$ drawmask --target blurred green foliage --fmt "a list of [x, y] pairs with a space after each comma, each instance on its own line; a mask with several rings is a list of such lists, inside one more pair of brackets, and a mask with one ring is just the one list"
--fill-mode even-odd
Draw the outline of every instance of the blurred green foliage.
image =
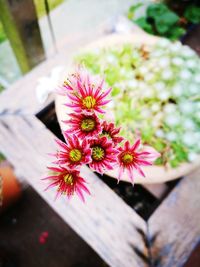
[[5, 159], [4, 155], [0, 152], [0, 162], [4, 160], [5, 160]]
[[200, 23], [200, 7], [198, 7], [194, 5], [190, 5], [186, 10], [184, 14], [184, 16], [189, 22], [196, 23]]
[[135, 19], [135, 13], [142, 5], [141, 3], [137, 4], [133, 5], [130, 7], [127, 15], [129, 19], [136, 23], [138, 25], [145, 31], [151, 34], [157, 35], [159, 36], [166, 37], [172, 40], [177, 40], [186, 33], [186, 30], [189, 23], [200, 23], [200, 8], [195, 5], [191, 5], [186, 8], [182, 18], [178, 15], [165, 4], [163, 3], [153, 3], [148, 6], [146, 12], [145, 16], [140, 17], [137, 19]]
[[0, 43], [1, 43], [7, 39], [5, 38], [7, 38], [5, 33], [3, 29], [3, 26], [0, 20]]

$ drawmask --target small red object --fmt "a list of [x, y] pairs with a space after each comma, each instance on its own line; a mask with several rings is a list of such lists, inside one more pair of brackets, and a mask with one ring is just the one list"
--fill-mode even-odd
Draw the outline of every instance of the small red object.
[[45, 244], [49, 235], [50, 234], [46, 231], [44, 232], [42, 232], [39, 237], [39, 243], [41, 244]]

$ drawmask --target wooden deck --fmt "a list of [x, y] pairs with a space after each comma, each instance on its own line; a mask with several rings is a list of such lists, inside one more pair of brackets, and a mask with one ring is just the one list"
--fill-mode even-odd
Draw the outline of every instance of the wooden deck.
[[[159, 206], [147, 222], [141, 217], [112, 190], [88, 168], [84, 168], [83, 175], [90, 179], [92, 197], [87, 199], [86, 206], [76, 199], [67, 204], [63, 197], [54, 203], [54, 190], [44, 192], [44, 184], [39, 180], [44, 174], [48, 160], [46, 154], [54, 149], [53, 133], [35, 116], [44, 106], [38, 103], [36, 98], [35, 89], [38, 78], [49, 74], [53, 66], [60, 65], [65, 65], [72, 55], [77, 47], [91, 40], [91, 36], [80, 36], [63, 51], [53, 58], [42, 64], [0, 95], [0, 149], [15, 168], [17, 175], [25, 178], [28, 182], [64, 221], [72, 227], [111, 267], [133, 267], [154, 266], [152, 262], [157, 260], [162, 267], [173, 267], [183, 266], [193, 249], [197, 245], [200, 235], [200, 169], [181, 180]], [[102, 35], [102, 31], [96, 31], [92, 38]], [[52, 101], [52, 96], [45, 105]]]

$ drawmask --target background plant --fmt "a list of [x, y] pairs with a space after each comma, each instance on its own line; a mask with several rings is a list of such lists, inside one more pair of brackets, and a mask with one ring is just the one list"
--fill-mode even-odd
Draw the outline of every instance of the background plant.
[[135, 14], [136, 10], [140, 8], [144, 4], [139, 3], [131, 6], [128, 12], [128, 18], [141, 27], [142, 29], [151, 34], [166, 37], [172, 40], [177, 40], [186, 33], [187, 26], [191, 23], [200, 23], [200, 8], [193, 4], [188, 6], [185, 10], [183, 16], [180, 16], [164, 3], [152, 3], [147, 7], [145, 15], [140, 17], [136, 19]]

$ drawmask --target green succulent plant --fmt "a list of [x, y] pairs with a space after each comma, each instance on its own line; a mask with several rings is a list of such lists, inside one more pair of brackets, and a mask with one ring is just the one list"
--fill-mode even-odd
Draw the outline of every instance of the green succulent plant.
[[156, 148], [162, 154], [161, 158], [157, 160], [157, 164], [169, 164], [173, 167], [177, 166], [182, 162], [189, 161], [193, 161], [200, 152], [200, 64], [200, 60], [193, 50], [186, 46], [182, 46], [179, 42], [171, 43], [166, 39], [162, 39], [154, 46], [148, 46], [128, 44], [120, 45], [110, 48], [97, 49], [77, 56], [75, 60], [78, 64], [82, 64], [94, 74], [99, 74], [104, 75], [107, 84], [112, 87], [112, 105], [109, 113], [113, 112], [116, 125], [121, 127], [121, 134], [126, 138], [132, 141], [137, 134], [141, 135], [143, 142]]

